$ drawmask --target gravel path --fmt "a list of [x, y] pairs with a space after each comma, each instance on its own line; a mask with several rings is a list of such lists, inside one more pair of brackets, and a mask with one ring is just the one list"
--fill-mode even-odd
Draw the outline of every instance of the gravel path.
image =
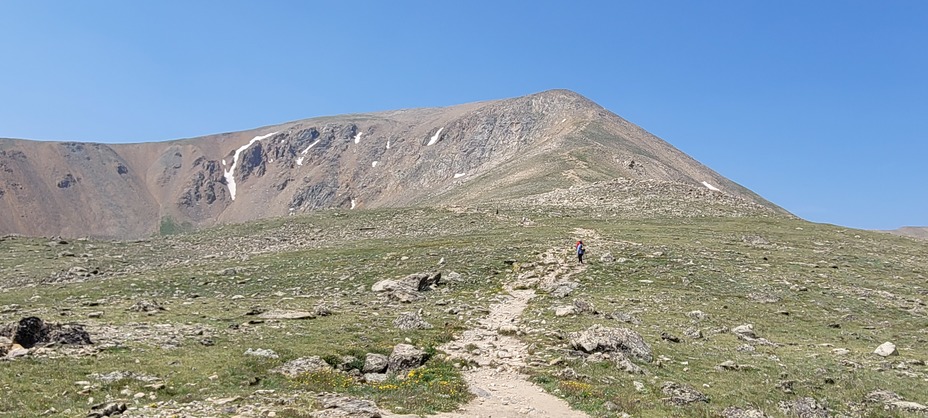
[[[479, 327], [464, 332], [454, 340], [439, 348], [454, 358], [459, 358], [477, 364], [475, 368], [464, 372], [464, 376], [476, 398], [456, 412], [438, 414], [433, 417], [441, 418], [490, 417], [497, 418], [520, 417], [589, 417], [585, 413], [571, 409], [567, 402], [544, 391], [538, 386], [528, 381], [528, 377], [520, 372], [525, 365], [528, 354], [526, 345], [516, 338], [507, 334], [517, 329], [520, 317], [529, 302], [535, 295], [535, 289], [517, 290], [507, 285], [508, 294], [497, 303], [491, 306], [489, 315], [480, 321]], [[557, 281], [567, 280], [570, 276], [584, 270], [586, 266], [575, 265], [559, 260], [558, 268], [551, 272], [546, 279]]]

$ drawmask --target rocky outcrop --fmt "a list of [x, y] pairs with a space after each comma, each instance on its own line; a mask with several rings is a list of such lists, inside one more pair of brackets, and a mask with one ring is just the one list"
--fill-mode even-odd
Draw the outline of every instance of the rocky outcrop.
[[569, 346], [587, 353], [606, 352], [619, 352], [646, 362], [651, 362], [653, 358], [651, 348], [638, 333], [626, 328], [610, 328], [599, 325], [593, 325], [586, 330], [569, 334]]

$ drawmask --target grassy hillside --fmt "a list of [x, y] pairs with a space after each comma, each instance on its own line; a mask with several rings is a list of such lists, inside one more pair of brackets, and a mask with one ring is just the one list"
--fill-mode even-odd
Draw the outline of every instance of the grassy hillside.
[[[539, 256], [553, 249], [563, 263], [572, 262], [571, 244], [579, 238], [587, 242], [589, 267], [572, 278], [581, 285], [565, 298], [542, 294], [532, 300], [519, 323], [518, 337], [529, 345], [532, 358], [525, 372], [541, 386], [594, 416], [721, 416], [727, 407], [753, 408], [780, 417], [782, 406], [808, 396], [837, 416], [907, 416], [866, 398], [873, 390], [891, 391], [907, 401], [928, 404], [928, 315], [928, 245], [922, 241], [777, 217], [626, 219], [582, 212], [504, 209], [496, 211], [419, 209], [326, 212], [130, 242], [65, 241], [12, 237], [0, 240], [0, 324], [13, 324], [23, 317], [37, 316], [48, 322], [84, 325], [95, 345], [81, 347], [51, 346], [0, 364], [0, 416], [84, 416], [96, 403], [126, 402], [129, 416], [230, 416], [237, 414], [303, 416], [318, 406], [316, 392], [341, 392], [376, 401], [380, 407], [399, 413], [425, 414], [452, 410], [471, 399], [458, 368], [467, 366], [447, 359], [435, 348], [481, 319], [505, 285], [539, 267]], [[635, 362], [646, 374], [630, 374], [607, 362], [590, 361], [568, 347], [569, 334], [595, 324], [633, 329], [653, 348], [654, 362]], [[366, 353], [386, 354], [403, 341], [424, 349], [431, 356], [418, 372], [373, 385], [350, 377]], [[441, 270], [446, 280], [419, 300], [404, 304], [370, 291], [376, 281]], [[308, 374], [292, 379], [271, 371], [290, 360], [315, 354], [347, 371]], [[710, 400], [680, 407], [667, 403], [660, 387], [668, 381], [691, 385]], [[399, 330], [392, 323], [401, 312], [420, 312], [432, 329]], [[258, 313], [274, 309], [317, 312], [315, 319], [260, 319]], [[871, 353], [887, 340], [897, 345], [898, 355], [884, 358]], [[755, 340], [740, 340], [731, 328], [752, 323]], [[556, 316], [554, 308], [567, 305], [593, 306], [574, 315]], [[248, 350], [271, 349], [278, 358], [245, 355]], [[608, 252], [616, 261], [600, 260]]]

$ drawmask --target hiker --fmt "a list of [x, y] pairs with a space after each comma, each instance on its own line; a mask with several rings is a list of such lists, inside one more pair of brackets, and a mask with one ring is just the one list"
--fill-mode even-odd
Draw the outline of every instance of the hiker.
[[585, 247], [582, 241], [583, 240], [581, 240], [577, 242], [576, 247], [576, 252], [578, 257], [579, 263], [583, 264], [583, 256], [585, 252]]

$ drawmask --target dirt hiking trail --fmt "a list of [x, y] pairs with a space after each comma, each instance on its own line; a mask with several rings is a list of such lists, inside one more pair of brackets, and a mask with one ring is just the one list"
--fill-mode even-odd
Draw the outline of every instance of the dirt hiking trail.
[[[499, 301], [490, 307], [490, 313], [480, 321], [477, 327], [463, 332], [452, 341], [439, 348], [453, 359], [460, 359], [477, 366], [463, 373], [471, 391], [477, 397], [457, 411], [433, 415], [439, 418], [464, 418], [557, 417], [572, 418], [589, 417], [585, 413], [571, 409], [567, 402], [546, 392], [528, 380], [528, 376], [521, 373], [528, 357], [527, 346], [515, 337], [507, 334], [514, 334], [518, 328], [520, 318], [528, 303], [536, 295], [533, 288], [523, 289], [508, 282], [503, 288], [509, 293], [499, 297]], [[585, 270], [586, 265], [580, 265], [572, 258], [558, 257], [564, 251], [550, 250], [541, 258], [555, 268], [539, 278], [537, 282], [565, 282], [573, 275]]]

